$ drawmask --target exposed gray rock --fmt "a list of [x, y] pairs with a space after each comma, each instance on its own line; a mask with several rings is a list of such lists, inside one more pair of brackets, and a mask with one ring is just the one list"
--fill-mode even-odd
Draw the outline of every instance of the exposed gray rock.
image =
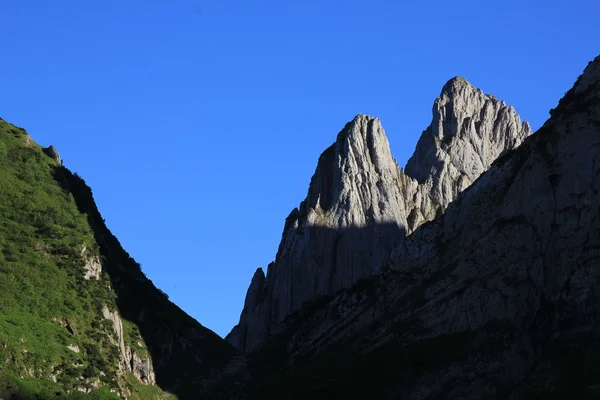
[[100, 279], [102, 271], [102, 266], [100, 260], [98, 256], [86, 256], [87, 247], [86, 249], [85, 245], [82, 249], [81, 254], [84, 257], [85, 263], [84, 267], [85, 271], [84, 275], [84, 279], [88, 280], [92, 278], [96, 279]]
[[[443, 215], [417, 229], [394, 249], [389, 272], [373, 278], [361, 286], [341, 292], [315, 310], [291, 317], [281, 327], [290, 364], [317, 362], [327, 353], [330, 366], [343, 369], [344, 354], [361, 354], [360, 362], [383, 373], [376, 380], [367, 382], [353, 375], [344, 383], [358, 390], [368, 384], [386, 389], [376, 398], [405, 399], [596, 398], [599, 383], [597, 361], [600, 356], [600, 207], [600, 60], [599, 56], [587, 68], [572, 90], [561, 101], [550, 120], [521, 146], [502, 157], [451, 204]], [[330, 352], [336, 347], [344, 349], [342, 355]], [[330, 371], [326, 371], [323, 382], [327, 385]]]
[[288, 217], [274, 265], [269, 268], [267, 283], [271, 290], [271, 325], [277, 325], [288, 315], [297, 310], [307, 301], [349, 287], [363, 276], [369, 275], [391, 249], [395, 237], [404, 235], [407, 212], [405, 201], [407, 194], [405, 189], [412, 186], [403, 183], [404, 177], [390, 152], [389, 144], [379, 120], [365, 115], [359, 115], [343, 129], [337, 138], [336, 143], [323, 153], [311, 182], [306, 200]]
[[79, 346], [78, 346], [74, 344], [70, 345], [68, 345], [67, 348], [72, 351], [76, 353], [80, 353], [80, 349]]
[[530, 132], [528, 124], [522, 124], [512, 108], [474, 88], [463, 79], [455, 78], [447, 83], [435, 103], [433, 124], [425, 131], [407, 168], [415, 179], [402, 171], [392, 156], [387, 138], [379, 120], [365, 115], [358, 115], [338, 134], [336, 142], [321, 155], [306, 198], [287, 218], [275, 262], [269, 265], [266, 280], [262, 271], [254, 277], [238, 324], [226, 338], [240, 350], [253, 350], [278, 328], [284, 319], [307, 302], [352, 286], [360, 279], [372, 275], [384, 267], [393, 247], [422, 223], [434, 219], [454, 198], [486, 169], [498, 155], [519, 145]]
[[92, 257], [86, 259], [84, 269], [85, 267], [85, 271], [84, 278], [87, 280], [94, 278], [95, 279], [100, 279], [102, 269], [100, 261], [98, 257]]
[[155, 384], [155, 378], [151, 359], [147, 356], [142, 357], [129, 347], [127, 347], [126, 354], [127, 352], [128, 367], [128, 371], [132, 372], [140, 381], [146, 384]]
[[58, 165], [62, 165], [62, 160], [57, 149], [52, 145], [48, 147], [43, 149], [44, 153], [54, 160]]
[[119, 348], [120, 353], [121, 357], [121, 365], [127, 369], [127, 360], [128, 360], [126, 348], [124, 340], [124, 332], [121, 318], [117, 310], [112, 311], [104, 304], [102, 311], [104, 317], [112, 322], [113, 327], [116, 338], [116, 344]]
[[142, 357], [135, 352], [136, 351], [125, 345], [124, 336], [124, 332], [121, 318], [117, 310], [111, 311], [105, 304], [102, 311], [105, 318], [111, 320], [116, 337], [116, 345], [118, 346], [120, 354], [120, 367], [122, 371], [130, 372], [144, 383], [147, 384], [155, 384], [155, 377], [152, 366], [152, 362], [148, 355]]
[[418, 142], [415, 152], [406, 164], [405, 173], [420, 183], [419, 192], [415, 197], [415, 207], [410, 227], [412, 231], [423, 222], [433, 219], [431, 214], [440, 207], [444, 209], [465, 189], [469, 186], [503, 153], [519, 146], [522, 141], [532, 133], [528, 122], [522, 123], [514, 108], [470, 85], [464, 78], [455, 77], [445, 84], [440, 95], [434, 103], [432, 123], [423, 133]]

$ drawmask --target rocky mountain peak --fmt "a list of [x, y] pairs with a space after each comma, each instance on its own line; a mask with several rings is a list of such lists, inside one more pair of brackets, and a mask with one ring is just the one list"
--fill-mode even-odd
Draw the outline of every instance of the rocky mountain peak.
[[[285, 393], [291, 398], [397, 398], [425, 400], [444, 398], [458, 399], [599, 398], [600, 386], [598, 363], [600, 356], [599, 301], [600, 253], [600, 58], [596, 58], [561, 100], [543, 127], [514, 150], [497, 160], [430, 223], [419, 226], [396, 246], [388, 260], [389, 271], [312, 304], [282, 324], [278, 337], [257, 354], [275, 354], [284, 361], [274, 367], [269, 378], [277, 382], [269, 393], [261, 392], [261, 397], [281, 395], [282, 388], [297, 387]], [[528, 132], [527, 124], [518, 124], [511, 109], [489, 97], [482, 99], [480, 125], [493, 124], [491, 130], [460, 123], [450, 142], [433, 145], [438, 162], [416, 187], [412, 200], [418, 210], [418, 203], [436, 205], [438, 192], [451, 194], [457, 179], [469, 179], [468, 171], [452, 165], [454, 152], [465, 148], [479, 137], [484, 146], [491, 141], [501, 146], [496, 151], [519, 141]], [[464, 112], [454, 112], [444, 120], [468, 118]], [[277, 380], [277, 373], [286, 368], [285, 378]], [[444, 106], [445, 93], [435, 106]], [[295, 269], [304, 269], [304, 264], [294, 264]], [[435, 137], [429, 129], [426, 138]]]
[[371, 221], [397, 220], [390, 212], [394, 213], [389, 206], [387, 210], [380, 205], [389, 201], [388, 183], [394, 184], [398, 176], [398, 165], [391, 154], [389, 143], [384, 130], [379, 119], [359, 114], [343, 128], [338, 135], [335, 143], [320, 156], [316, 170], [311, 180], [306, 201], [301, 207], [301, 214], [306, 215], [309, 209], [318, 212], [310, 222], [318, 223], [317, 219], [329, 226], [340, 228], [352, 226], [357, 227], [366, 225]]
[[504, 152], [517, 146], [532, 133], [529, 124], [521, 121], [514, 108], [492, 95], [487, 95], [460, 77], [454, 77], [445, 84], [439, 97], [435, 100], [432, 112], [433, 116], [432, 123], [422, 134], [418, 142], [415, 152], [406, 164], [405, 173], [412, 178], [427, 186], [436, 202], [444, 206], [454, 199], [458, 193], [467, 187], [490, 166], [492, 162]]
[[258, 268], [252, 278], [251, 283], [246, 296], [244, 308], [254, 307], [257, 304], [264, 290], [266, 278], [262, 268]]
[[250, 286], [239, 324], [226, 339], [241, 350], [254, 350], [272, 333], [276, 332], [283, 320], [307, 302], [352, 286], [359, 280], [379, 271], [395, 246], [420, 225], [435, 218], [459, 193], [473, 182], [503, 152], [518, 146], [530, 132], [528, 124], [522, 124], [513, 108], [473, 87], [464, 78], [456, 77], [447, 82], [434, 104], [432, 124], [423, 132], [414, 154], [407, 164], [406, 173], [401, 170], [392, 155], [387, 137], [379, 119], [360, 113], [340, 131], [334, 143], [321, 154], [311, 181], [306, 199], [287, 217], [275, 262], [270, 265], [266, 277], [257, 271]]
[[579, 93], [583, 92], [596, 84], [600, 79], [600, 56], [597, 56], [594, 60], [590, 61], [584, 71], [577, 81], [573, 89], [575, 93]]
[[466, 88], [474, 88], [464, 77], [456, 76], [447, 81], [442, 88], [440, 98], [445, 94], [450, 97], [456, 93], [460, 92]]

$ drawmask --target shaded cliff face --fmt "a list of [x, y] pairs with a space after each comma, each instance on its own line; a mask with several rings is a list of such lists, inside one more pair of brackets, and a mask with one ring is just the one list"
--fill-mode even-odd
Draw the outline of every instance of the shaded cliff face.
[[258, 270], [249, 289], [240, 322], [226, 339], [240, 350], [254, 350], [271, 334], [277, 331], [282, 321], [308, 301], [348, 288], [362, 278], [385, 269], [392, 248], [422, 223], [433, 219], [465, 188], [473, 182], [500, 154], [517, 146], [531, 133], [528, 124], [522, 124], [514, 110], [491, 96], [487, 96], [461, 78], [454, 78], [445, 85], [440, 96], [435, 102], [433, 123], [423, 134], [405, 172], [400, 170], [390, 151], [389, 144], [379, 119], [359, 114], [339, 133], [336, 142], [322, 154], [310, 184], [307, 197], [287, 218], [275, 262], [270, 264], [266, 276], [262, 270]]
[[230, 345], [187, 315], [175, 305], [145, 277], [140, 268], [109, 231], [97, 209], [90, 189], [81, 178], [64, 168], [58, 152], [53, 146], [42, 148], [34, 142], [25, 131], [0, 119], [0, 278], [0, 397], [25, 399], [70, 398], [93, 392], [94, 399], [130, 398], [135, 399], [170, 399], [161, 388], [179, 395], [180, 399], [197, 398], [188, 392], [192, 378], [212, 374], [236, 352]]
[[254, 385], [247, 381], [248, 398], [289, 398], [472, 399], [597, 398], [599, 394], [600, 310], [598, 282], [600, 278], [600, 56], [591, 63], [552, 113], [549, 121], [518, 148], [503, 155], [447, 208], [444, 214], [418, 228], [392, 251], [390, 271], [364, 280], [350, 288], [292, 315], [262, 350], [245, 356], [250, 360], [263, 360]]
[[[20, 385], [27, 384], [41, 388], [35, 392], [42, 397], [57, 396], [79, 391], [87, 392], [110, 388], [121, 393], [128, 391], [127, 378], [131, 378], [132, 370], [127, 367], [110, 322], [102, 313], [104, 307], [110, 312], [117, 309], [108, 278], [102, 270], [99, 258], [99, 250], [85, 216], [80, 213], [71, 195], [64, 192], [52, 176], [61, 161], [55, 148], [45, 149], [33, 142], [26, 131], [0, 119], [0, 397], [23, 396]], [[145, 382], [150, 383], [153, 377], [150, 371]]]

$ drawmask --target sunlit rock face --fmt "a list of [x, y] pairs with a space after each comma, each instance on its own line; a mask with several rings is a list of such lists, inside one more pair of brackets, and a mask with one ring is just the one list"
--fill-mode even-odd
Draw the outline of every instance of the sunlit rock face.
[[513, 108], [489, 95], [485, 95], [462, 78], [453, 78], [444, 87], [434, 105], [432, 123], [422, 134], [414, 154], [403, 171], [391, 154], [389, 142], [378, 118], [358, 114], [338, 135], [335, 143], [323, 152], [309, 186], [307, 197], [286, 219], [282, 239], [274, 262], [269, 265], [266, 276], [260, 268], [252, 279], [239, 323], [226, 338], [229, 342], [239, 349], [247, 351], [255, 349], [271, 334], [276, 332], [285, 318], [301, 308], [306, 302], [349, 288], [360, 279], [386, 268], [392, 249], [424, 222], [434, 219], [500, 155], [518, 146], [531, 132], [527, 123], [522, 123]]

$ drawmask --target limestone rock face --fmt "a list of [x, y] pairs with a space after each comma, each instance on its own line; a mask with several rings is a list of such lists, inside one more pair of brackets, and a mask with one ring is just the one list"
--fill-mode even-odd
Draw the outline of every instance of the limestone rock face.
[[512, 108], [473, 87], [460, 77], [447, 82], [435, 103], [432, 124], [423, 134], [405, 172], [401, 170], [391, 154], [388, 141], [379, 119], [359, 114], [338, 134], [336, 142], [321, 155], [306, 198], [287, 218], [275, 262], [269, 265], [266, 278], [261, 270], [252, 280], [239, 323], [226, 338], [240, 350], [254, 350], [271, 334], [276, 332], [284, 319], [301, 308], [305, 303], [350, 287], [360, 279], [371, 275], [386, 267], [392, 249], [422, 223], [434, 219], [460, 192], [474, 181], [500, 154], [517, 146], [530, 134], [529, 126], [522, 123]]
[[48, 147], [43, 149], [44, 153], [54, 160], [58, 165], [62, 165], [62, 160], [58, 151], [52, 144]]
[[146, 384], [155, 384], [156, 380], [152, 366], [152, 362], [148, 355], [142, 357], [135, 352], [136, 351], [125, 345], [124, 332], [122, 321], [118, 311], [112, 311], [105, 305], [102, 311], [104, 317], [112, 322], [113, 327], [116, 338], [116, 344], [119, 349], [121, 363], [119, 368], [123, 371], [131, 372], [135, 376], [142, 382]]
[[89, 280], [93, 278], [97, 280], [100, 279], [102, 271], [102, 266], [100, 260], [98, 256], [86, 256], [86, 247], [83, 247], [81, 254], [84, 258], [85, 262], [84, 269], [84, 279]]
[[155, 384], [155, 377], [152, 365], [152, 360], [147, 356], [142, 357], [129, 347], [127, 349], [127, 359], [128, 363], [127, 368], [128, 371], [133, 373], [141, 382], [152, 385]]
[[522, 398], [597, 398], [599, 383], [597, 361], [600, 356], [600, 175], [600, 60], [599, 56], [588, 67], [572, 89], [552, 112], [552, 119], [518, 148], [502, 156], [449, 206], [446, 212], [431, 223], [421, 226], [393, 250], [390, 272], [375, 277], [361, 287], [339, 293], [312, 313], [293, 318], [302, 318], [301, 323], [287, 321], [283, 324], [290, 327], [286, 341], [290, 364], [315, 360], [336, 346], [342, 346], [344, 353], [337, 356], [342, 364], [345, 354], [361, 354], [360, 363], [374, 369], [374, 382], [350, 377], [343, 385], [352, 385], [356, 391], [369, 385], [386, 389], [381, 398], [425, 399]]
[[124, 341], [124, 332], [121, 318], [118, 311], [114, 310], [110, 310], [105, 304], [102, 311], [104, 318], [110, 320], [112, 324], [116, 338], [116, 344], [119, 348], [122, 364], [127, 369], [127, 354], [126, 347]]
[[320, 158], [305, 201], [291, 213], [286, 222], [281, 243], [274, 265], [270, 268], [267, 282], [272, 288], [271, 324], [278, 324], [289, 314], [299, 309], [304, 302], [349, 287], [363, 276], [369, 275], [391, 249], [393, 240], [404, 235], [407, 212], [405, 202], [406, 197], [405, 188], [412, 186], [402, 183], [404, 177], [390, 152], [389, 144], [379, 120], [360, 114], [340, 132], [334, 145], [325, 151]]
[[419, 139], [415, 152], [406, 164], [405, 173], [420, 183], [419, 193], [416, 197], [416, 205], [412, 219], [411, 231], [425, 221], [433, 219], [431, 213], [438, 207], [445, 209], [463, 190], [469, 186], [503, 153], [520, 145], [522, 141], [532, 133], [529, 124], [521, 121], [514, 108], [470, 85], [464, 78], [455, 77], [445, 84], [433, 107], [433, 121]]

